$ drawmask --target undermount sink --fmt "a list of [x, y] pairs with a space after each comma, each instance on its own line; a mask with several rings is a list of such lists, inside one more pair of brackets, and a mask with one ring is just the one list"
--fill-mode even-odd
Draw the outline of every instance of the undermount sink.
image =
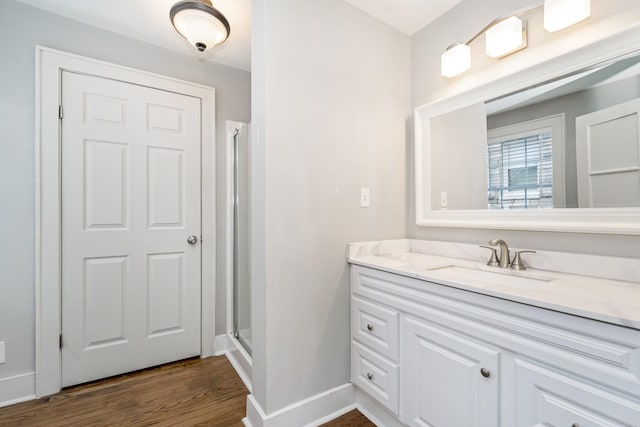
[[552, 281], [552, 279], [533, 277], [525, 277], [513, 274], [509, 271], [498, 271], [494, 272], [472, 267], [466, 267], [454, 265], [447, 265], [428, 269], [426, 270], [448, 276], [452, 278], [464, 279], [466, 281], [480, 281], [486, 283], [497, 285], [514, 287], [529, 288], [538, 286]]

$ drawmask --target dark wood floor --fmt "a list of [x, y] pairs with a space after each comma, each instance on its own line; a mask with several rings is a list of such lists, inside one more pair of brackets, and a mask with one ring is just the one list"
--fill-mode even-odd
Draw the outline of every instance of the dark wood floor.
[[[241, 420], [244, 416], [247, 390], [226, 358], [222, 356], [208, 359], [193, 359], [66, 389], [60, 393], [46, 398], [14, 405], [0, 409], [0, 426], [44, 426], [48, 427], [77, 426], [217, 426], [243, 427]], [[328, 427], [368, 427], [374, 425], [357, 411], [353, 411], [323, 426]]]
[[322, 425], [321, 427], [377, 427], [370, 420], [363, 415], [357, 410], [354, 410], [328, 423]]

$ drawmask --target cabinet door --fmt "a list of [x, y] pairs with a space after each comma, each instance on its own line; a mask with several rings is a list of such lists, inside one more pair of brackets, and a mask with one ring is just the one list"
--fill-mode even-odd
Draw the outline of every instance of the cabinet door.
[[626, 397], [619, 393], [610, 392], [602, 388], [587, 383], [556, 370], [541, 366], [531, 360], [515, 359], [515, 410], [517, 426], [527, 426], [540, 425], [544, 426], [617, 427], [640, 426], [640, 401], [630, 396]]
[[498, 377], [499, 365], [499, 354], [497, 350], [463, 335], [420, 320], [405, 318], [403, 322], [402, 339], [402, 400], [405, 404], [404, 419], [409, 426], [429, 427], [497, 427], [499, 423]]

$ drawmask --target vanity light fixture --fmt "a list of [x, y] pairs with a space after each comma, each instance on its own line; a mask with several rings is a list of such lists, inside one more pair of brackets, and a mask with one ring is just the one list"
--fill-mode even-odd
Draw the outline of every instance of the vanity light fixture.
[[544, 5], [544, 27], [547, 31], [552, 32], [558, 31], [573, 25], [586, 19], [591, 15], [591, 0], [545, 0]]
[[470, 47], [467, 45], [460, 42], [449, 47], [446, 52], [441, 55], [441, 72], [444, 77], [453, 77], [462, 73], [470, 69], [471, 63], [471, 54]]
[[591, 8], [591, 0], [545, 0], [544, 4], [516, 13], [512, 16], [495, 20], [481, 30], [465, 43], [458, 43], [449, 47], [441, 57], [441, 74], [445, 77], [451, 78], [463, 73], [471, 68], [470, 45], [481, 36], [485, 34], [486, 48], [486, 54], [493, 58], [502, 58], [527, 47], [527, 22], [519, 18], [544, 8], [544, 27], [547, 31], [552, 32], [568, 27], [589, 17]]
[[522, 49], [526, 48], [527, 43], [527, 39], [523, 21], [514, 15], [498, 22], [489, 28], [485, 33], [486, 47], [486, 51], [487, 55], [493, 58], [500, 58], [508, 55]]
[[229, 37], [230, 31], [230, 24], [221, 12], [214, 8], [210, 0], [191, 0], [189, 1], [180, 1], [174, 4], [170, 10], [170, 19], [173, 26], [178, 33], [200, 52], [203, 52], [208, 49], [223, 43]]

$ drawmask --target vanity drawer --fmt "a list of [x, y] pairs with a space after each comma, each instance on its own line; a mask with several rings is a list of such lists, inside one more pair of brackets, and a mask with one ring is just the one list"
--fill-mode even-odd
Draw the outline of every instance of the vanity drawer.
[[515, 362], [515, 425], [520, 426], [546, 425], [555, 426], [606, 427], [640, 426], [640, 401], [632, 397], [610, 391], [559, 371], [528, 360], [517, 358]]
[[361, 343], [365, 345], [396, 362], [398, 361], [399, 314], [398, 311], [354, 297], [352, 299], [352, 337]]
[[359, 387], [395, 414], [398, 415], [399, 401], [399, 370], [398, 365], [392, 363], [352, 340], [351, 365], [351, 380], [353, 384]]

